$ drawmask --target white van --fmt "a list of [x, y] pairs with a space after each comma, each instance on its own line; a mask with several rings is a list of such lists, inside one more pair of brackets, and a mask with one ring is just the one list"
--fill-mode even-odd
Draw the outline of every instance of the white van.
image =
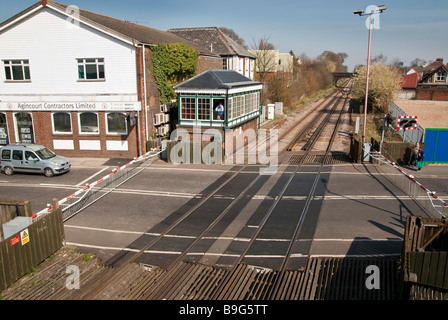
[[17, 144], [11, 144], [0, 148], [0, 171], [3, 171], [7, 175], [11, 175], [15, 172], [30, 172], [43, 173], [46, 177], [51, 177], [54, 175], [61, 174], [69, 171], [71, 166], [69, 160], [64, 157], [57, 155], [47, 148], [41, 145], [35, 144], [29, 144], [19, 143]]

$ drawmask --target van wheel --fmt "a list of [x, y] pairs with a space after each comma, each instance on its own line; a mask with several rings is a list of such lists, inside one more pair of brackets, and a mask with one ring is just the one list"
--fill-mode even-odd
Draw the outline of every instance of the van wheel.
[[4, 173], [9, 176], [14, 174], [14, 172], [13, 168], [12, 168], [8, 166], [4, 168]]
[[52, 177], [54, 174], [53, 170], [49, 168], [45, 168], [44, 171], [44, 175], [47, 177]]

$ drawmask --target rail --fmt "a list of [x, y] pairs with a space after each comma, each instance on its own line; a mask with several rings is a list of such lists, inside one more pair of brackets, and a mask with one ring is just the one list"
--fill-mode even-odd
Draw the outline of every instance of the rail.
[[[198, 201], [190, 208], [169, 225], [153, 239], [144, 245], [135, 252], [131, 253], [127, 253], [123, 256], [119, 256], [119, 262], [117, 259], [117, 270], [109, 278], [105, 279], [88, 293], [81, 298], [88, 299], [93, 297], [116, 279], [117, 279], [128, 270], [129, 265], [162, 241], [166, 239], [166, 235], [175, 228], [180, 226], [182, 222], [197, 212], [213, 197], [221, 190], [231, 183], [240, 184], [237, 179], [248, 165], [235, 166], [235, 172], [221, 181], [222, 182]], [[225, 204], [222, 208], [200, 232], [191, 243], [185, 243], [184, 248], [173, 259], [169, 261], [168, 266], [163, 274], [141, 293], [140, 299], [153, 299], [165, 287], [167, 282], [172, 283], [173, 279], [177, 274], [179, 266], [183, 263], [183, 259], [215, 226], [223, 221], [232, 208], [240, 205], [239, 201], [247, 201], [247, 196], [256, 184], [260, 183], [262, 179], [266, 179], [266, 176], [258, 175], [255, 179], [247, 180], [244, 185], [240, 185], [241, 191], [235, 198]], [[221, 294], [221, 290], [234, 275], [241, 266], [241, 262], [251, 245], [250, 243], [245, 249], [246, 249], [233, 264], [235, 272], [224, 272], [223, 276], [212, 290], [216, 295], [211, 294], [212, 299], [216, 299]], [[281, 197], [294, 177], [294, 173], [290, 178], [288, 184], [283, 187], [283, 189], [268, 213], [264, 215], [263, 222], [258, 228], [258, 232], [251, 238], [256, 240], [256, 238], [276, 206]], [[306, 214], [302, 214], [297, 227], [299, 231]], [[296, 230], [291, 243], [293, 243], [299, 232]], [[311, 199], [313, 191], [311, 191], [308, 199]], [[309, 148], [306, 152], [311, 152], [312, 148]], [[297, 171], [300, 166], [294, 166]], [[337, 125], [333, 131], [337, 132]], [[317, 177], [315, 181], [320, 181]]]
[[[226, 295], [226, 289], [239, 272], [239, 268], [244, 258], [274, 212], [284, 195], [289, 186], [301, 167], [303, 163], [302, 161], [297, 167], [296, 165], [294, 171], [290, 176], [282, 188], [276, 199], [261, 221], [256, 233], [254, 234], [242, 253], [234, 264], [230, 271], [226, 275], [213, 295], [211, 299], [216, 300], [225, 299]], [[295, 229], [279, 271], [274, 282], [272, 287], [274, 288], [270, 295], [270, 299], [275, 299], [277, 291], [283, 280], [289, 260], [292, 254], [292, 249], [294, 244], [297, 239], [305, 218], [306, 218], [310, 203], [314, 195], [325, 161], [323, 161], [315, 178], [312, 186], [307, 198], [306, 203], [301, 212], [300, 217]], [[340, 112], [337, 123], [334, 128], [332, 136], [328, 144], [326, 155], [328, 155], [336, 135], [337, 131], [347, 100], [346, 98]], [[317, 141], [319, 134], [316, 134], [310, 139], [308, 148], [305, 149], [306, 154], [311, 152], [313, 144]], [[331, 109], [336, 110], [341, 98], [338, 98]], [[326, 117], [322, 122], [326, 124], [329, 122], [330, 117]]]

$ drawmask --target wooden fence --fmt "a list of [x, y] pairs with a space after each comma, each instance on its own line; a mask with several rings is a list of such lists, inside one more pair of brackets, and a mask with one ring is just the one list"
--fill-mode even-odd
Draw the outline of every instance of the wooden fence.
[[402, 260], [401, 264], [403, 282], [402, 295], [403, 299], [413, 299], [426, 300], [441, 299], [448, 300], [448, 221], [445, 219], [424, 219], [419, 217], [409, 216], [407, 219], [404, 241]]
[[27, 227], [21, 230], [15, 234], [0, 242], [0, 291], [5, 289], [16, 281], [21, 277], [32, 270], [32, 269], [62, 247], [65, 238], [62, 217], [62, 210], [59, 208], [39, 219]]

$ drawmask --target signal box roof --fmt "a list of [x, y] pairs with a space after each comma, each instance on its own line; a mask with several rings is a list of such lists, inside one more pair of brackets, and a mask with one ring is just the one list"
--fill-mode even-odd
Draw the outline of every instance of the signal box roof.
[[254, 81], [233, 70], [209, 70], [188, 80], [174, 87], [176, 92], [186, 92], [221, 91], [226, 91], [231, 89], [251, 87], [247, 90], [254, 90], [261, 89], [261, 82]]

